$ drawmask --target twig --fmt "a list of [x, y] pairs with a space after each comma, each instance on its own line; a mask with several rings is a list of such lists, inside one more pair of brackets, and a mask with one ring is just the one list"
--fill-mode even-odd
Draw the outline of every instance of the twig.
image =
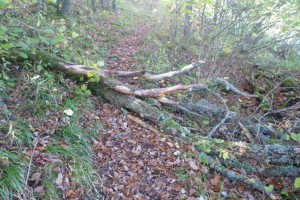
[[264, 194], [266, 194], [272, 199], [276, 199], [276, 198], [271, 192], [265, 191], [267, 190], [263, 187], [266, 186], [259, 180], [251, 179], [247, 177], [237, 173], [233, 171], [228, 169], [222, 165], [215, 159], [202, 152], [201, 152], [199, 156], [199, 157], [201, 161], [207, 163], [210, 168], [215, 170], [220, 173], [232, 180], [235, 181], [240, 181], [247, 185], [248, 185], [256, 189], [257, 189]]
[[216, 82], [220, 84], [225, 85], [227, 90], [229, 90], [236, 94], [248, 97], [259, 97], [256, 95], [248, 94], [241, 91], [224, 79], [222, 78], [217, 77], [219, 78], [216, 78]]
[[25, 184], [26, 184], [21, 195], [22, 196], [24, 195], [24, 191], [28, 183], [28, 181], [31, 169], [33, 159], [34, 153], [35, 150], [39, 140], [39, 138], [37, 138], [35, 143], [34, 146], [34, 147], [31, 154], [29, 165], [28, 164], [28, 169], [26, 177]]
[[254, 140], [251, 134], [248, 129], [244, 127], [244, 125], [240, 122], [238, 122], [238, 124], [242, 129], [242, 133], [244, 133], [249, 140], [250, 142], [254, 142]]
[[234, 112], [230, 111], [223, 97], [219, 94], [213, 91], [208, 88], [207, 89], [208, 91], [212, 93], [220, 99], [221, 99], [226, 110], [226, 114], [224, 118], [209, 132], [207, 136], [210, 137], [212, 137], [219, 128], [224, 124], [225, 124], [228, 119], [232, 118], [236, 118], [236, 114]]

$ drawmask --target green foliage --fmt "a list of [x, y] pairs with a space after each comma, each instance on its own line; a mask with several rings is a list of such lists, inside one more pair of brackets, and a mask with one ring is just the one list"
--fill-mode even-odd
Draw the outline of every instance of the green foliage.
[[229, 152], [225, 150], [221, 150], [219, 156], [220, 157], [221, 157], [225, 160], [229, 158]]
[[264, 185], [264, 189], [268, 192], [270, 193], [274, 190], [274, 186], [270, 184], [271, 185], [265, 186]]
[[294, 184], [295, 188], [300, 188], [300, 177], [297, 177], [295, 180]]
[[17, 123], [1, 124], [0, 125], [0, 129], [5, 130], [5, 131], [7, 134], [7, 136], [6, 136], [10, 141], [13, 144], [15, 144], [20, 147], [28, 146], [32, 146], [33, 144], [33, 137], [28, 127], [28, 124], [20, 121], [15, 122]]
[[[4, 89], [8, 87], [13, 87], [14, 85], [14, 80], [9, 73], [9, 71], [6, 64], [10, 63], [8, 61], [7, 63], [4, 59], [4, 66], [3, 64], [4, 69], [0, 72], [0, 88], [3, 88]], [[1, 69], [1, 65], [0, 67]]]
[[0, 8], [8, 8], [10, 5], [8, 1], [6, 0], [0, 0]]
[[188, 180], [189, 176], [187, 171], [183, 169], [179, 169], [181, 170], [177, 170], [176, 174], [179, 181], [184, 182]]
[[300, 143], [300, 134], [292, 133], [291, 134], [287, 134], [285, 138], [288, 142], [290, 139], [291, 139], [296, 142]]
[[1, 173], [0, 180], [0, 199], [12, 199], [14, 195], [18, 196], [22, 193], [25, 188], [25, 170], [21, 164], [21, 161], [23, 161], [22, 157], [16, 153], [10, 151], [2, 150], [0, 148], [0, 175]]
[[282, 190], [280, 194], [283, 196], [288, 197], [289, 196], [289, 192], [288, 191], [284, 189], [285, 190]]
[[207, 125], [211, 124], [210, 123], [210, 121], [206, 120], [204, 120], [203, 119], [202, 124]]
[[43, 197], [47, 200], [58, 199], [60, 199], [59, 194], [59, 193], [56, 188], [56, 187], [53, 182], [55, 182], [54, 178], [53, 180], [51, 180], [47, 179], [43, 181], [43, 184], [44, 188], [47, 188], [45, 192], [45, 196]]

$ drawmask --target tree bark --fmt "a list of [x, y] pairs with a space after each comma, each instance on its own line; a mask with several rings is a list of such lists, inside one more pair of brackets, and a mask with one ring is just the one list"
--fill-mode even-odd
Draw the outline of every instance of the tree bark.
[[285, 164], [288, 165], [300, 165], [300, 146], [288, 146], [276, 144], [268, 145], [261, 145], [238, 142], [227, 141], [218, 139], [202, 137], [198, 137], [197, 142], [195, 142], [197, 149], [204, 152], [209, 153], [219, 154], [220, 150], [225, 150], [229, 152], [229, 155], [233, 155], [240, 158], [248, 158], [253, 159], [257, 161], [277, 165]]

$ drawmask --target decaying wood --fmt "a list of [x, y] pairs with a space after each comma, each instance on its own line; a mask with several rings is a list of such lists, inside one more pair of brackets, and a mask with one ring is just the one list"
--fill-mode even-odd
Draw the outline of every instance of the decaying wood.
[[137, 77], [142, 76], [146, 73], [148, 72], [149, 73], [147, 70], [129, 71], [123, 71], [107, 70], [103, 70], [103, 73], [102, 71], [103, 76], [108, 77], [114, 76], [121, 77]]
[[[64, 61], [60, 58], [54, 57], [45, 53], [40, 54], [33, 57], [40, 59], [47, 63], [50, 63], [52, 67], [67, 74], [80, 75], [87, 75], [92, 72], [100, 77], [100, 83], [91, 83], [89, 86], [94, 90], [102, 95], [111, 103], [128, 109], [137, 113], [142, 117], [154, 123], [162, 130], [168, 133], [180, 135], [184, 137], [191, 132], [181, 125], [173, 119], [170, 113], [152, 106], [135, 96], [144, 96], [159, 97], [163, 95], [153, 95], [154, 93], [167, 94], [168, 92], [183, 91], [179, 89], [184, 86], [180, 86], [173, 88], [164, 88], [150, 91], [148, 90], [137, 90], [114, 79], [109, 75], [124, 76], [141, 76], [148, 80], [160, 80], [164, 78], [168, 78], [185, 73], [189, 70], [193, 69], [203, 63], [201, 61], [187, 66], [180, 70], [157, 75], [149, 75], [147, 71], [131, 72], [127, 73], [121, 72], [115, 72], [111, 73], [107, 71], [100, 71], [88, 66], [80, 65]], [[233, 142], [203, 137], [197, 137], [195, 143], [198, 150], [205, 156], [204, 152], [208, 153], [213, 152], [217, 153], [223, 149], [230, 152], [237, 157], [245, 157], [267, 161], [272, 164], [290, 164], [299, 165], [300, 159], [300, 147], [292, 147], [280, 145], [267, 145], [263, 146], [252, 144]], [[262, 181], [250, 179], [228, 169], [223, 166], [215, 159], [206, 155], [207, 161], [210, 167], [223, 174], [233, 180], [241, 181], [250, 186], [257, 189], [273, 198], [272, 194], [265, 191]], [[165, 102], [160, 102], [170, 105], [182, 110], [183, 105], [185, 109], [190, 107], [195, 111], [200, 104], [196, 105]], [[222, 117], [226, 116], [226, 111], [218, 109], [208, 108], [206, 108], [217, 116]], [[126, 92], [123, 91], [125, 87]], [[205, 109], [201, 111], [203, 113]]]
[[225, 79], [221, 78], [218, 77], [216, 80], [216, 82], [225, 86], [226, 88], [226, 90], [232, 91], [234, 93], [238, 95], [249, 97], [257, 97], [255, 98], [259, 97], [256, 95], [248, 94], [241, 91], [227, 81]]
[[215, 119], [219, 119], [225, 116], [225, 110], [212, 104], [205, 102], [198, 103], [182, 102], [176, 102], [165, 97], [163, 97], [158, 99], [161, 104], [174, 108], [178, 111], [184, 113], [188, 113], [186, 114], [193, 113], [197, 116], [205, 119], [209, 119], [213, 118]]
[[262, 173], [263, 176], [268, 177], [299, 177], [300, 175], [300, 168], [293, 166], [271, 166], [273, 167], [266, 168]]
[[141, 126], [157, 134], [161, 133], [160, 132], [149, 124], [134, 116], [130, 114], [126, 116], [131, 120], [135, 122]]
[[171, 71], [166, 73], [155, 75], [147, 73], [146, 73], [142, 76], [147, 80], [158, 81], [166, 78], [170, 78], [176, 76], [181, 75], [193, 69], [202, 66], [200, 65], [206, 62], [202, 61], [198, 61], [198, 62], [188, 65], [179, 70], [175, 71]]
[[143, 90], [134, 90], [127, 86], [119, 85], [115, 86], [113, 89], [121, 93], [134, 95], [140, 97], [145, 97], [158, 98], [163, 96], [167, 94], [172, 94], [182, 92], [192, 88], [195, 87], [199, 86], [201, 84], [196, 84], [194, 85], [186, 85], [188, 86], [182, 85], [177, 85], [170, 87], [163, 88], [159, 88]]
[[233, 171], [228, 169], [225, 167], [215, 159], [202, 152], [199, 157], [202, 162], [206, 164], [212, 169], [213, 169], [227, 177], [233, 181], [240, 181], [247, 185], [248, 185], [260, 191], [264, 194], [268, 195], [271, 199], [276, 199], [276, 198], [271, 192], [267, 191], [266, 190], [264, 186], [265, 186], [260, 180], [252, 178], [247, 177], [241, 174], [239, 174]]
[[221, 149], [228, 151], [230, 155], [233, 155], [240, 158], [248, 158], [256, 160], [260, 162], [263, 162], [271, 164], [280, 165], [285, 164], [296, 165], [300, 165], [300, 146], [288, 146], [276, 144], [268, 145], [260, 145], [241, 142], [235, 142], [222, 140], [218, 139], [203, 137], [199, 137], [195, 143], [196, 147], [201, 151], [204, 151], [208, 153], [219, 153]]

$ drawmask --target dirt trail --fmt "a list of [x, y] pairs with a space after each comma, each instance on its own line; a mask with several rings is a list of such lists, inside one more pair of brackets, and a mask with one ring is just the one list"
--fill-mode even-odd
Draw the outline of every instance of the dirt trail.
[[107, 69], [114, 70], [130, 70], [137, 64], [134, 59], [134, 55], [140, 47], [140, 46], [143, 41], [143, 40], [148, 34], [150, 30], [150, 26], [148, 25], [143, 25], [138, 27], [137, 27], [133, 34], [130, 35], [122, 41], [119, 45], [115, 46], [109, 51], [105, 60], [106, 66], [107, 64]]
[[[187, 199], [196, 199], [199, 189], [198, 187], [202, 187], [202, 180], [199, 172], [200, 166], [194, 159], [183, 156], [184, 152], [194, 152], [193, 147], [187, 144], [183, 146], [177, 143], [171, 136], [160, 134], [156, 134], [142, 127], [129, 119], [126, 113], [121, 109], [109, 104], [103, 103], [99, 103], [99, 116], [104, 125], [103, 134], [100, 140], [95, 146], [95, 150], [97, 154], [96, 164], [98, 168], [103, 184], [101, 188], [104, 194], [114, 199]], [[149, 26], [144, 25], [136, 29], [137, 31], [123, 40], [119, 45], [112, 48], [109, 52], [105, 61], [108, 69], [115, 70], [131, 70], [136, 64], [134, 59], [134, 55], [140, 47], [144, 39], [150, 31]], [[178, 174], [182, 176], [182, 180], [178, 180]], [[196, 181], [199, 185], [195, 185]]]

